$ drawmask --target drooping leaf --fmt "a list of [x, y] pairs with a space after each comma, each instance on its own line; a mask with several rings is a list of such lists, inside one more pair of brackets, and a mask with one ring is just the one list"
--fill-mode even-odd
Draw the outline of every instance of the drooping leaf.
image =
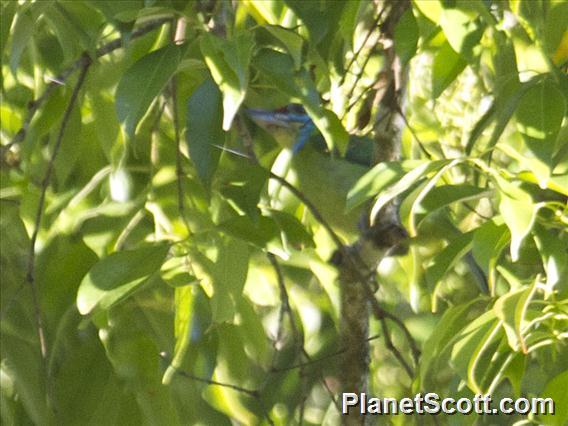
[[419, 37], [419, 29], [411, 7], [404, 12], [404, 13], [398, 22], [395, 29], [394, 36], [395, 49], [400, 58], [403, 63], [408, 63], [415, 55]]
[[507, 336], [510, 347], [515, 351], [522, 350], [526, 355], [527, 351], [527, 347], [524, 334], [523, 333], [526, 320], [525, 318], [528, 306], [537, 287], [533, 285], [527, 288], [523, 288], [506, 294], [500, 297], [496, 302], [493, 308], [496, 316], [501, 319]]
[[350, 210], [360, 205], [369, 199], [379, 194], [382, 190], [402, 177], [407, 172], [424, 163], [419, 160], [407, 160], [402, 162], [383, 162], [375, 166], [359, 179], [353, 188], [349, 192], [347, 198], [346, 209]]
[[422, 200], [415, 210], [415, 213], [420, 214], [427, 214], [458, 201], [465, 201], [477, 198], [485, 192], [484, 189], [470, 185], [463, 184], [459, 185], [443, 185], [432, 188]]
[[[553, 426], [560, 426], [565, 424], [568, 420], [568, 392], [565, 391], [568, 387], [568, 370], [567, 370], [551, 378], [548, 382], [542, 394], [542, 398], [549, 398], [553, 401], [555, 409], [554, 408], [554, 413], [548, 412], [546, 416], [539, 417], [542, 419], [547, 419], [542, 423]], [[549, 402], [547, 400], [548, 408], [550, 408]]]
[[127, 136], [133, 137], [138, 124], [156, 98], [162, 91], [167, 83], [176, 71], [183, 55], [185, 46], [168, 45], [143, 57], [124, 73], [117, 87], [115, 96], [117, 116]]
[[428, 174], [449, 164], [453, 161], [451, 160], [437, 160], [420, 164], [420, 165], [407, 173], [403, 176], [393, 185], [379, 195], [371, 210], [371, 217], [376, 217], [380, 210], [393, 199], [407, 190], [418, 181]]
[[169, 249], [169, 244], [157, 244], [132, 250], [116, 252], [102, 259], [94, 265], [82, 281], [77, 292], [77, 306], [80, 313], [86, 315], [97, 309], [107, 309], [130, 295], [141, 287], [161, 266]]
[[473, 235], [471, 232], [462, 235], [449, 243], [447, 247], [446, 247], [432, 259], [430, 266], [426, 270], [426, 278], [432, 289], [456, 263], [470, 250]]
[[11, 36], [11, 45], [10, 66], [12, 74], [16, 76], [21, 57], [24, 50], [29, 44], [33, 34], [34, 25], [35, 23], [30, 13], [20, 13], [16, 15]]
[[212, 79], [207, 79], [194, 91], [188, 101], [186, 139], [190, 157], [202, 182], [209, 188], [212, 178], [218, 163], [221, 151], [220, 147], [224, 146], [225, 133], [222, 128], [223, 115], [221, 93]]
[[475, 49], [479, 50], [479, 41], [483, 33], [484, 28], [479, 18], [477, 13], [466, 11], [460, 8], [444, 8], [440, 17], [440, 24], [449, 43], [453, 50], [461, 55], [466, 61], [473, 61], [475, 56]]
[[520, 247], [521, 243], [531, 230], [538, 210], [538, 206], [534, 204], [530, 195], [519, 187], [502, 178], [496, 177], [500, 190], [499, 210], [511, 233], [511, 256], [514, 261], [518, 260]]
[[206, 32], [201, 39], [200, 47], [206, 63], [210, 71], [213, 78], [221, 90], [223, 97], [223, 130], [228, 131], [231, 127], [232, 122], [242, 103], [245, 97], [248, 85], [249, 73], [249, 63], [251, 58], [253, 43], [251, 36], [247, 32], [228, 41], [227, 42]]
[[437, 99], [444, 91], [457, 77], [463, 70], [467, 64], [466, 60], [462, 58], [459, 54], [454, 51], [450, 44], [446, 42], [435, 54], [433, 62], [432, 75], [432, 98]]
[[546, 274], [546, 284], [549, 289], [556, 287], [559, 292], [561, 298], [568, 293], [568, 254], [564, 243], [560, 235], [555, 235], [550, 231], [545, 230], [540, 225], [535, 228], [535, 240], [538, 247]]

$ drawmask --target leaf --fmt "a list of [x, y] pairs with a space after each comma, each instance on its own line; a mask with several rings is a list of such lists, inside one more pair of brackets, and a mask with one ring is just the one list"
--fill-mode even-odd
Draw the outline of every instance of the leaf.
[[234, 237], [250, 243], [260, 248], [265, 248], [267, 244], [278, 236], [278, 228], [273, 219], [261, 215], [255, 223], [247, 216], [237, 216], [237, 217], [230, 219], [219, 224], [218, 228], [225, 233]]
[[565, 391], [568, 389], [568, 370], [565, 371], [551, 378], [548, 382], [541, 396], [544, 398], [551, 398], [554, 405], [554, 413], [546, 413], [549, 415], [540, 417], [542, 419], [547, 419], [541, 423], [548, 425], [555, 426], [565, 425], [568, 420], [568, 392]]
[[116, 252], [98, 261], [82, 280], [77, 293], [77, 306], [80, 313], [86, 315], [97, 309], [107, 309], [118, 302], [129, 296], [147, 282], [151, 275], [159, 270], [169, 250], [169, 245], [164, 243], [132, 250]]
[[184, 46], [169, 45], [150, 53], [140, 59], [125, 72], [118, 84], [115, 95], [117, 116], [127, 136], [132, 138], [138, 124], [156, 98], [176, 71], [183, 55], [185, 48]]
[[232, 122], [242, 103], [245, 97], [248, 85], [249, 73], [249, 66], [253, 45], [252, 37], [248, 33], [242, 34], [228, 41], [225, 41], [206, 32], [201, 39], [200, 45], [203, 56], [213, 78], [219, 87], [223, 95], [223, 108], [224, 112], [223, 123], [223, 130], [228, 131], [231, 127]]
[[461, 201], [465, 201], [477, 198], [482, 194], [488, 192], [483, 189], [475, 186], [464, 184], [458, 185], [443, 185], [432, 188], [415, 209], [415, 213], [420, 214], [426, 214], [426, 215], [455, 202]]
[[485, 393], [480, 389], [474, 374], [489, 366], [483, 363], [483, 356], [488, 347], [497, 340], [500, 327], [499, 322], [496, 318], [494, 312], [489, 310], [467, 325], [460, 331], [455, 340], [451, 355], [451, 361], [462, 378], [468, 382], [468, 387], [477, 393]]
[[214, 292], [211, 302], [211, 306], [213, 315], [213, 320], [218, 323], [228, 321], [232, 321], [238, 305], [242, 296], [242, 292], [245, 284], [248, 271], [249, 259], [249, 248], [247, 244], [241, 240], [230, 238], [220, 249], [214, 268], [213, 282]]
[[535, 173], [540, 181], [544, 182], [541, 187], [545, 186], [551, 172], [550, 167], [551, 159], [555, 149], [557, 136], [566, 113], [566, 100], [557, 84], [553, 83], [550, 79], [543, 79], [526, 90], [519, 101], [515, 115], [518, 129], [522, 133], [529, 148], [535, 156], [543, 162], [547, 173]]
[[292, 248], [299, 249], [306, 247], [315, 247], [315, 245], [311, 235], [296, 217], [286, 212], [275, 210], [270, 210], [268, 214], [276, 223], [281, 230], [284, 247], [292, 246]]
[[474, 233], [470, 232], [462, 235], [452, 241], [440, 252], [434, 256], [425, 273], [427, 280], [432, 289], [439, 282], [441, 281], [444, 276], [459, 260], [463, 258], [470, 249]]
[[378, 164], [362, 176], [350, 190], [347, 197], [346, 208], [348, 211], [362, 204], [369, 199], [377, 195], [387, 187], [402, 177], [406, 173], [418, 166], [425, 163], [420, 160], [407, 160], [402, 162], [383, 162]]
[[568, 292], [568, 255], [565, 244], [559, 235], [555, 235], [549, 230], [544, 229], [541, 225], [535, 228], [535, 234], [534, 238], [541, 256], [546, 276], [546, 285], [551, 291], [555, 286], [558, 289], [560, 298], [565, 297]]
[[436, 53], [433, 60], [432, 77], [432, 98], [437, 99], [444, 91], [456, 78], [463, 70], [468, 63], [457, 53], [453, 50], [450, 44], [446, 41], [439, 49]]
[[35, 23], [30, 13], [17, 13], [13, 26], [13, 30], [11, 30], [11, 43], [10, 66], [11, 71], [14, 76], [17, 76], [17, 71], [23, 51], [29, 45], [34, 32]]
[[510, 237], [505, 224], [499, 223], [495, 220], [489, 220], [475, 230], [473, 241], [473, 245], [472, 252], [474, 257], [488, 277], [490, 290], [495, 288], [495, 267], [500, 257], [501, 252], [509, 241]]
[[212, 79], [206, 79], [192, 94], [188, 101], [187, 116], [187, 125], [186, 140], [188, 145], [189, 155], [197, 171], [198, 176], [205, 185], [209, 187], [219, 160], [221, 150], [217, 146], [224, 146], [225, 133], [222, 129], [222, 105], [221, 94], [217, 86]]
[[395, 49], [402, 63], [408, 63], [415, 55], [419, 37], [419, 29], [412, 8], [408, 8], [403, 14], [396, 25], [394, 35], [394, 43]]
[[11, 27], [15, 16], [16, 10], [18, 5], [17, 2], [2, 2], [0, 6], [1, 9], [0, 14], [0, 54], [3, 58], [3, 53], [9, 36]]
[[533, 202], [531, 196], [519, 187], [498, 176], [495, 176], [500, 192], [499, 210], [504, 220], [511, 232], [511, 256], [513, 261], [517, 261], [519, 257], [519, 252], [521, 244], [532, 228], [538, 208]]
[[454, 51], [459, 53], [466, 61], [473, 61], [475, 58], [475, 48], [480, 49], [479, 42], [484, 31], [484, 27], [481, 22], [477, 13], [469, 13], [462, 9], [454, 8], [444, 8], [441, 14], [439, 23], [450, 45]]
[[494, 305], [493, 309], [497, 317], [502, 320], [510, 347], [515, 351], [521, 349], [524, 354], [528, 353], [524, 335], [525, 316], [529, 304], [536, 289], [536, 284], [529, 287], [507, 293], [499, 298]]
[[318, 44], [331, 32], [336, 30], [336, 27], [346, 2], [340, 2], [333, 0], [305, 1], [299, 0], [285, 0], [286, 5], [292, 9], [303, 22], [314, 45]]
[[174, 355], [166, 371], [163, 376], [162, 381], [163, 385], [169, 385], [173, 377], [182, 366], [183, 359], [194, 337], [192, 332], [193, 322], [195, 318], [194, 305], [197, 293], [196, 289], [187, 286], [175, 289], [175, 318], [174, 322], [176, 343], [174, 350]]
[[432, 333], [426, 340], [421, 358], [420, 379], [425, 385], [429, 384], [435, 378], [439, 371], [441, 364], [447, 364], [449, 355], [448, 351], [464, 325], [462, 321], [471, 317], [471, 313], [479, 303], [479, 300], [474, 300], [448, 308], [438, 322]]
[[262, 27], [269, 32], [283, 44], [293, 60], [296, 70], [300, 69], [302, 65], [302, 50], [304, 42], [304, 39], [294, 31], [275, 25], [267, 25]]
[[437, 24], [439, 22], [443, 8], [440, 0], [414, 0], [413, 2], [423, 15], [433, 22]]
[[408, 189], [418, 181], [433, 171], [437, 170], [451, 163], [454, 160], [437, 160], [435, 161], [425, 162], [407, 173], [393, 185], [379, 195], [371, 211], [371, 217], [375, 218], [383, 207], [393, 199]]

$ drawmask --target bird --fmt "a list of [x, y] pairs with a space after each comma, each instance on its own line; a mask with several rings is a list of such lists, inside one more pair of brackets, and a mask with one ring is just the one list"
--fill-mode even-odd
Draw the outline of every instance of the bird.
[[272, 111], [250, 108], [245, 110], [253, 120], [263, 123], [270, 130], [281, 129], [297, 131], [298, 133], [292, 146], [292, 151], [295, 155], [303, 148], [316, 128], [313, 122], [302, 106], [298, 104], [290, 104], [276, 110]]

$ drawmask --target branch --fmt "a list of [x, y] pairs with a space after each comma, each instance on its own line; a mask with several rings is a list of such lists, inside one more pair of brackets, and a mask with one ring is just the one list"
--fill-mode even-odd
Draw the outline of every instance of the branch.
[[[71, 65], [65, 69], [47, 85], [43, 93], [36, 99], [31, 101], [28, 106], [28, 113], [21, 127], [7, 145], [2, 146], [1, 151], [2, 156], [13, 146], [22, 142], [25, 138], [33, 117], [49, 97], [56, 87], [61, 85], [76, 71], [85, 67], [87, 63], [91, 64], [91, 58], [85, 53]], [[161, 18], [151, 21], [132, 32], [130, 39], [136, 39], [152, 31], [167, 22], [171, 21], [171, 18]], [[122, 47], [123, 45], [123, 38], [118, 38], [98, 48], [95, 54], [96, 59], [100, 58]]]
[[47, 351], [44, 331], [35, 278], [35, 248], [43, 214], [46, 195], [55, 163], [71, 113], [78, 97], [81, 88], [85, 80], [86, 75], [91, 62], [87, 56], [83, 56], [81, 71], [68, 105], [67, 105], [55, 143], [51, 157], [48, 163], [46, 172], [41, 183], [41, 191], [29, 248], [26, 282], [30, 285], [35, 313], [37, 330], [42, 358], [46, 359]]

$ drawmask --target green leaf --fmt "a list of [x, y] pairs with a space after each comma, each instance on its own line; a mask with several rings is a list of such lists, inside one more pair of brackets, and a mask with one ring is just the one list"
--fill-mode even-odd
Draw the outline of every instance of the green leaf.
[[361, 177], [349, 192], [347, 198], [346, 209], [350, 210], [362, 204], [369, 199], [374, 197], [390, 185], [401, 178], [406, 173], [412, 170], [416, 167], [425, 163], [421, 160], [408, 160], [401, 162], [385, 162], [379, 163]]
[[499, 322], [496, 318], [494, 312], [488, 311], [483, 314], [463, 328], [457, 336], [452, 350], [451, 361], [462, 378], [467, 381], [468, 385], [472, 391], [484, 394], [483, 390], [479, 386], [476, 377], [476, 372], [480, 376], [483, 371], [490, 365], [488, 360], [484, 360], [483, 356], [491, 344], [497, 341], [500, 329]]
[[536, 176], [545, 182], [550, 176], [550, 167], [551, 159], [556, 147], [556, 138], [566, 114], [566, 100], [557, 84], [548, 79], [544, 79], [529, 87], [520, 99], [515, 115], [518, 128], [525, 138], [527, 145], [534, 155], [548, 166], [548, 173], [544, 176]]
[[286, 212], [275, 210], [270, 210], [268, 214], [276, 223], [281, 230], [284, 247], [289, 247], [299, 249], [306, 247], [314, 247], [315, 245], [311, 235], [296, 217]]
[[536, 285], [532, 285], [531, 287], [525, 288], [512, 292], [507, 293], [499, 298], [496, 302], [493, 308], [495, 315], [502, 321], [508, 339], [509, 345], [514, 351], [519, 351], [521, 348], [523, 353], [527, 354], [527, 348], [523, 331], [525, 324], [525, 317], [528, 306], [536, 289]]
[[493, 289], [495, 285], [495, 267], [499, 260], [502, 251], [510, 240], [510, 236], [505, 224], [493, 220], [489, 220], [475, 230], [473, 241], [473, 245], [472, 252], [474, 257], [488, 277], [489, 285], [490, 289]]
[[430, 173], [439, 169], [451, 163], [454, 160], [437, 160], [423, 163], [407, 173], [402, 177], [393, 185], [384, 191], [381, 192], [373, 206], [371, 212], [371, 217], [376, 217], [380, 210], [393, 199], [407, 190], [418, 181]]
[[269, 32], [283, 44], [293, 60], [296, 70], [300, 69], [302, 65], [302, 50], [304, 42], [303, 38], [295, 32], [281, 26], [269, 25], [262, 27]]
[[252, 37], [248, 33], [242, 34], [228, 41], [223, 40], [206, 32], [201, 39], [200, 45], [203, 56], [213, 78], [219, 87], [223, 95], [223, 108], [224, 112], [223, 123], [223, 130], [228, 131], [231, 127], [232, 122], [242, 103], [245, 97], [248, 85], [249, 73], [249, 66], [253, 45]]
[[435, 54], [433, 61], [432, 76], [432, 98], [437, 99], [444, 91], [456, 78], [463, 70], [468, 63], [457, 53], [453, 50], [450, 44], [447, 41]]
[[116, 106], [117, 116], [124, 130], [128, 137], [133, 137], [138, 124], [156, 98], [162, 91], [167, 83], [176, 71], [183, 55], [185, 46], [168, 45], [141, 58], [124, 73], [116, 89]]
[[521, 243], [531, 230], [538, 210], [538, 206], [534, 204], [530, 195], [519, 187], [502, 178], [495, 176], [500, 190], [499, 210], [506, 224], [511, 232], [511, 256], [514, 261], [518, 260]]
[[14, 19], [15, 14], [17, 7], [17, 2], [10, 1], [8, 2], [3, 2], [0, 6], [1, 9], [0, 14], [0, 56], [2, 56], [9, 36], [12, 23]]
[[260, 248], [265, 248], [267, 244], [278, 236], [278, 227], [273, 219], [261, 215], [255, 223], [247, 216], [237, 216], [237, 217], [230, 219], [219, 224], [218, 228], [226, 234], [250, 243]]
[[465, 60], [473, 61], [475, 57], [475, 48], [480, 49], [479, 42], [484, 31], [484, 26], [482, 25], [477, 13], [466, 12], [465, 10], [456, 8], [444, 8], [441, 14], [439, 23], [443, 30], [447, 40], [454, 51], [459, 53]]
[[248, 271], [249, 259], [249, 248], [247, 244], [240, 240], [231, 238], [220, 248], [214, 268], [214, 279], [213, 283], [214, 289], [214, 293], [211, 301], [211, 305], [214, 321], [219, 323], [227, 321], [232, 321], [238, 305], [242, 297], [242, 291], [245, 284]]
[[346, 2], [340, 2], [332, 0], [307, 1], [297, 0], [285, 0], [286, 5], [298, 15], [305, 25], [311, 40], [316, 45], [319, 43], [331, 32], [336, 30], [336, 26], [338, 22]]
[[82, 281], [77, 292], [77, 306], [80, 313], [86, 315], [97, 309], [106, 309], [129, 296], [147, 282], [151, 275], [159, 270], [169, 250], [169, 245], [163, 243], [133, 250], [116, 252], [102, 259], [94, 265]]
[[408, 8], [404, 13], [396, 25], [394, 35], [394, 43], [395, 49], [402, 63], [408, 63], [415, 55], [419, 37], [419, 30], [412, 8]]
[[449, 354], [448, 352], [464, 325], [463, 320], [471, 318], [471, 313], [474, 313], [479, 301], [473, 300], [466, 303], [450, 307], [444, 313], [438, 322], [432, 333], [425, 342], [421, 359], [420, 378], [422, 383], [428, 385], [435, 380], [442, 365], [448, 363]]
[[473, 233], [469, 232], [462, 235], [452, 241], [440, 252], [435, 256], [433, 258], [425, 273], [426, 274], [426, 278], [431, 288], [435, 287], [437, 283], [441, 281], [445, 274], [470, 250], [473, 237]]
[[568, 392], [565, 391], [568, 389], [568, 369], [549, 380], [541, 396], [544, 398], [551, 398], [554, 402], [554, 413], [548, 413], [548, 415], [539, 417], [542, 419], [547, 419], [542, 423], [551, 426], [560, 426], [565, 425], [568, 420]]
[[466, 201], [477, 198], [482, 194], [487, 192], [483, 189], [475, 186], [464, 184], [458, 185], [444, 185], [432, 188], [428, 193], [421, 201], [415, 210], [415, 213], [420, 214], [428, 214], [453, 203], [460, 201]]
[[224, 146], [225, 134], [222, 128], [222, 106], [221, 93], [212, 79], [207, 79], [194, 91], [188, 101], [187, 114], [187, 125], [186, 140], [188, 145], [189, 155], [197, 171], [198, 176], [205, 185], [209, 188], [214, 172], [217, 167], [221, 151], [220, 147]]
[[560, 235], [554, 235], [551, 231], [544, 229], [541, 225], [535, 228], [535, 241], [541, 256], [546, 276], [546, 284], [549, 289], [556, 287], [558, 289], [560, 298], [565, 297], [568, 293], [568, 254], [566, 251], [566, 246]]
[[18, 13], [13, 24], [13, 30], [11, 30], [11, 43], [10, 66], [13, 75], [17, 76], [17, 71], [23, 51], [29, 45], [34, 32], [35, 23], [30, 12], [26, 13]]
[[195, 319], [195, 300], [198, 293], [195, 288], [187, 286], [175, 289], [175, 316], [174, 325], [176, 341], [173, 358], [162, 378], [162, 383], [166, 385], [170, 384], [178, 369], [182, 368], [182, 362], [193, 339], [192, 327]]

